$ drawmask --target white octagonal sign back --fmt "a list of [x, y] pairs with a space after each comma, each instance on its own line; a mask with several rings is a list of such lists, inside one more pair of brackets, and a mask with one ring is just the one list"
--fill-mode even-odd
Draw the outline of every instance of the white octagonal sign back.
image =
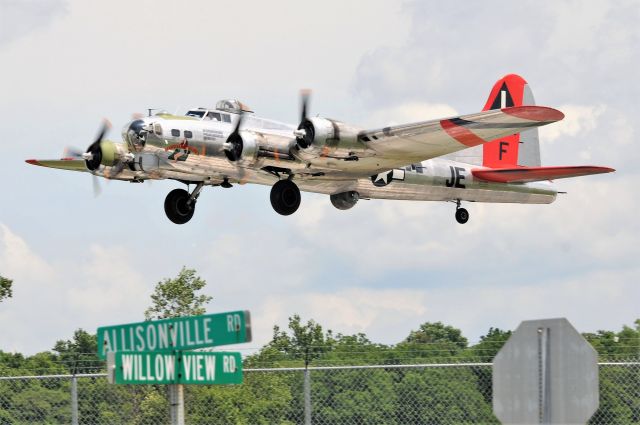
[[493, 360], [493, 409], [496, 416], [503, 424], [585, 424], [598, 408], [599, 400], [597, 353], [565, 318], [526, 321], [522, 322]]

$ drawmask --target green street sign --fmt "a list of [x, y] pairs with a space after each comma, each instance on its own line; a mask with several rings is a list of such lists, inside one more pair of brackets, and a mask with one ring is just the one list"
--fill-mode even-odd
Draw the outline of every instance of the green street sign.
[[183, 352], [142, 352], [136, 353], [110, 352], [107, 357], [107, 366], [109, 382], [117, 384], [199, 384], [208, 385], [231, 384], [241, 384], [243, 379], [242, 368], [242, 360], [239, 352]]
[[236, 311], [232, 312], [175, 318], [112, 326], [102, 327], [97, 329], [98, 345], [98, 356], [105, 360], [107, 352], [139, 352], [148, 351], [169, 352], [240, 343], [251, 341], [250, 315], [248, 311]]

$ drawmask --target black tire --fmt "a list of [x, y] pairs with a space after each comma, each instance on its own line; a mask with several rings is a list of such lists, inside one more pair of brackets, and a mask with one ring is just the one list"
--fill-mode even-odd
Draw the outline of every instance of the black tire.
[[296, 184], [289, 180], [280, 180], [274, 184], [271, 190], [270, 197], [271, 204], [273, 208], [278, 214], [287, 216], [293, 214], [299, 208], [301, 200], [300, 191]]
[[463, 208], [458, 208], [455, 213], [455, 217], [458, 223], [463, 224], [465, 224], [469, 219], [469, 214], [467, 210]]
[[190, 195], [186, 190], [180, 189], [173, 189], [166, 197], [164, 205], [166, 215], [174, 224], [186, 224], [192, 217], [195, 210], [195, 201], [190, 204], [188, 202]]

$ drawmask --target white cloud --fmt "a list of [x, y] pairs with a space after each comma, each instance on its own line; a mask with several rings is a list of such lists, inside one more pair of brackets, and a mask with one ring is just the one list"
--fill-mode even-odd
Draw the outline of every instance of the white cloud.
[[69, 306], [84, 316], [89, 316], [107, 318], [112, 315], [114, 321], [118, 321], [118, 312], [125, 312], [144, 308], [149, 302], [150, 287], [142, 275], [133, 268], [129, 261], [136, 256], [123, 247], [104, 247], [97, 244], [90, 247], [89, 257], [80, 259], [74, 274], [73, 285], [68, 287], [66, 291]]
[[[450, 322], [472, 338], [494, 326], [514, 328], [520, 320], [546, 315], [568, 316], [580, 330], [617, 327], [633, 320], [639, 295], [633, 285], [639, 251], [636, 188], [640, 151], [632, 148], [638, 133], [635, 114], [638, 85], [631, 84], [638, 68], [637, 1], [576, 8], [575, 2], [499, 1], [472, 11], [463, 3], [373, 1], [364, 3], [329, 2], [310, 7], [291, 0], [253, 5], [248, 16], [245, 3], [229, 3], [224, 11], [212, 2], [177, 3], [165, 0], [152, 4], [119, 1], [93, 3], [72, 0], [65, 15], [1, 46], [0, 61], [5, 64], [0, 129], [8, 153], [0, 157], [5, 179], [0, 233], [0, 272], [16, 279], [15, 296], [0, 305], [1, 341], [0, 349], [33, 352], [51, 348], [57, 338], [68, 338], [76, 328], [139, 320], [155, 281], [175, 274], [181, 265], [194, 266], [208, 282], [207, 293], [214, 296], [210, 311], [248, 307], [253, 313], [256, 342], [268, 341], [272, 325], [297, 312], [344, 333], [364, 331], [375, 341], [396, 342], [425, 320]], [[453, 220], [453, 204], [362, 200], [352, 211], [335, 211], [326, 196], [304, 194], [302, 208], [292, 217], [282, 218], [269, 209], [267, 188], [206, 189], [193, 221], [185, 226], [170, 225], [163, 215], [162, 201], [172, 182], [157, 182], [149, 189], [113, 181], [100, 199], [91, 198], [89, 176], [28, 167], [19, 159], [41, 155], [58, 155], [66, 144], [89, 145], [101, 116], [109, 115], [117, 129], [136, 109], [204, 105], [226, 96], [243, 98], [264, 116], [296, 121], [298, 88], [314, 87], [312, 113], [375, 126], [479, 111], [496, 79], [509, 72], [521, 73], [530, 83], [540, 105], [558, 106], [568, 118], [542, 130], [544, 164], [574, 164], [581, 161], [613, 166], [619, 173], [556, 182], [567, 194], [544, 206], [470, 204], [471, 221], [462, 227]], [[354, 16], [376, 31], [363, 30], [353, 25]], [[149, 31], [141, 16], [164, 32]]]
[[540, 139], [543, 144], [551, 144], [558, 139], [565, 136], [572, 137], [579, 135], [583, 138], [588, 137], [590, 132], [597, 128], [600, 118], [605, 112], [607, 108], [602, 104], [590, 106], [588, 105], [573, 105], [569, 104], [559, 106], [558, 109], [564, 113], [565, 117], [562, 121], [539, 128]]
[[[260, 317], [269, 318], [271, 322], [286, 328], [287, 318], [298, 311], [304, 319], [313, 318], [325, 328], [342, 334], [365, 333], [374, 341], [392, 344], [398, 343], [422, 323], [429, 321], [442, 321], [463, 329], [465, 334], [473, 343], [491, 327], [513, 329], [523, 320], [556, 317], [567, 317], [581, 333], [603, 329], [617, 330], [626, 324], [631, 324], [637, 317], [637, 301], [640, 297], [640, 289], [635, 283], [634, 277], [640, 271], [637, 267], [613, 272], [593, 272], [533, 283], [522, 283], [514, 276], [513, 281], [496, 284], [487, 282], [481, 285], [431, 287], [426, 281], [417, 289], [381, 289], [358, 287], [348, 287], [329, 293], [290, 294], [268, 297], [260, 310]], [[271, 332], [264, 332], [265, 337], [260, 343], [268, 342]], [[613, 309], [618, 312], [615, 316], [606, 313]]]
[[22, 279], [47, 279], [53, 275], [53, 268], [41, 258], [33, 252], [24, 240], [13, 232], [4, 224], [0, 222], [0, 270], [7, 278]]
[[593, 53], [599, 43], [598, 35], [604, 26], [606, 28], [608, 14], [613, 5], [612, 3], [602, 2], [591, 4], [587, 7], [582, 8], [583, 4], [575, 0], [552, 2], [548, 6], [550, 14], [554, 20], [553, 30], [549, 33], [547, 45], [548, 53], [554, 57], [566, 57], [570, 55], [574, 58], [578, 58], [583, 55]]
[[28, 0], [4, 0], [1, 5], [0, 24], [0, 46], [24, 36], [33, 31], [46, 26], [51, 23], [54, 19], [63, 16], [66, 12], [66, 0], [44, 0], [40, 1]]
[[[462, 227], [453, 220], [454, 204], [424, 202], [360, 201], [353, 210], [342, 212], [335, 210], [324, 197], [318, 197], [313, 206], [316, 215], [322, 218], [314, 222], [307, 221], [304, 217], [294, 219], [296, 231], [306, 241], [305, 245], [316, 246], [320, 251], [332, 253], [361, 274], [370, 278], [384, 272], [391, 273], [407, 270], [420, 270], [426, 273], [437, 271], [457, 270], [461, 264], [463, 273], [473, 276], [473, 270], [488, 271], [493, 267], [491, 259], [508, 259], [499, 269], [532, 272], [537, 268], [526, 259], [531, 256], [543, 262], [548, 261], [556, 270], [577, 267], [597, 267], [611, 261], [615, 264], [625, 264], [632, 260], [638, 251], [632, 240], [640, 231], [633, 218], [633, 206], [638, 201], [626, 195], [633, 185], [612, 175], [557, 182], [561, 190], [569, 190], [569, 195], [560, 195], [555, 204], [546, 205], [472, 204], [466, 205], [471, 214], [471, 221]], [[571, 247], [570, 255], [561, 257], [576, 264], [563, 264], [555, 253], [558, 246]], [[326, 229], [342, 229], [329, 233]], [[612, 205], [611, 199], [619, 200]]]
[[413, 122], [424, 121], [458, 115], [456, 110], [450, 106], [445, 104], [433, 104], [415, 101], [417, 102], [409, 102], [395, 106], [376, 109], [369, 116], [366, 123], [371, 127], [379, 127], [395, 125]]
[[57, 340], [70, 338], [74, 330], [81, 327], [93, 333], [99, 325], [142, 319], [142, 311], [148, 303], [150, 288], [130, 264], [132, 256], [123, 248], [106, 248], [95, 244], [86, 256], [64, 261], [46, 259], [34, 252], [27, 242], [4, 224], [0, 224], [0, 272], [6, 277], [13, 279], [13, 297], [3, 301], [0, 310], [0, 338], [3, 342], [1, 349], [5, 351], [18, 351], [28, 353], [51, 349]]
[[600, 329], [618, 330], [624, 325], [630, 325], [638, 316], [637, 300], [640, 299], [640, 288], [635, 283], [635, 277], [640, 270], [636, 267], [631, 268], [613, 271], [600, 271], [555, 278], [531, 284], [525, 284], [515, 279], [511, 282], [498, 285], [485, 284], [480, 287], [454, 288], [445, 288], [432, 291], [431, 301], [432, 305], [431, 314], [466, 330], [467, 334], [474, 340], [487, 331], [489, 326], [514, 329], [521, 320], [555, 317], [567, 317], [581, 333]]
[[401, 289], [377, 289], [358, 287], [348, 287], [331, 293], [316, 292], [312, 291], [304, 294], [288, 294], [268, 297], [264, 302], [262, 315], [285, 328], [288, 317], [298, 312], [302, 314], [303, 319], [312, 318], [326, 329], [331, 329], [338, 333], [349, 334], [362, 332], [379, 336], [388, 332], [395, 334], [399, 328], [407, 333], [411, 325], [417, 323], [424, 315], [428, 308], [427, 295], [424, 291]]

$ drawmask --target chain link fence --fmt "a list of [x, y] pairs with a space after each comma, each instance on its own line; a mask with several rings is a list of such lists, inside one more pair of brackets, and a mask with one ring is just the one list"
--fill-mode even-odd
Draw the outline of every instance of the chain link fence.
[[[499, 423], [492, 413], [491, 363], [355, 366], [276, 369], [246, 369], [244, 375], [244, 384], [235, 386], [185, 386], [186, 424], [302, 424], [306, 423], [321, 424], [455, 424]], [[165, 424], [170, 422], [167, 386], [157, 385], [122, 386], [109, 384], [105, 374], [63, 375], [8, 377], [0, 377], [0, 424]], [[640, 424], [640, 362], [600, 363], [600, 407], [589, 423], [595, 424]]]

